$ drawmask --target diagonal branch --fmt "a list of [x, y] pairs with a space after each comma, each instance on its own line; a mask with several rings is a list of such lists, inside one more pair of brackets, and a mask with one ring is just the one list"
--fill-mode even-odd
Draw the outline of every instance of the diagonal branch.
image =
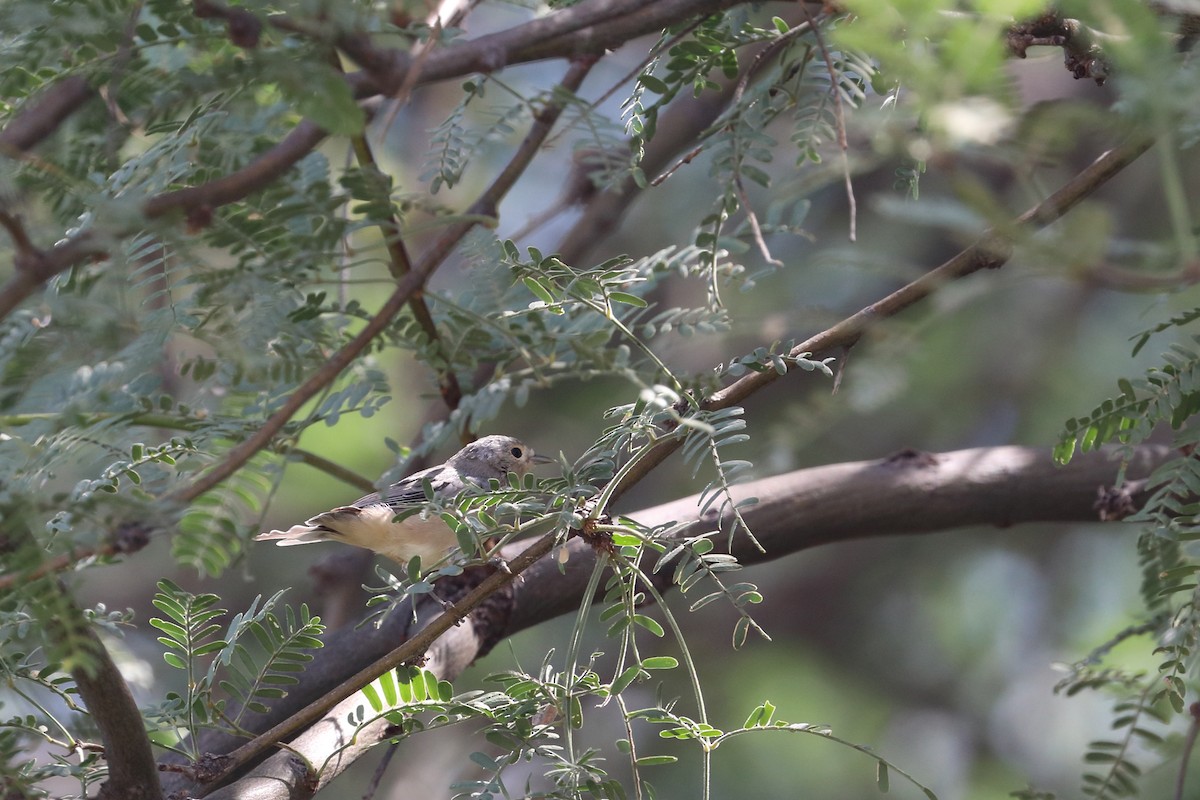
[[[684, 19], [711, 14], [742, 3], [746, 0], [661, 0], [651, 3], [640, 0], [584, 0], [579, 3], [506, 30], [447, 45], [424, 58], [416, 84], [420, 85], [479, 72], [489, 73], [510, 65], [554, 58], [573, 58], [585, 53], [599, 53], [608, 48], [615, 48], [638, 36], [657, 32]], [[340, 36], [338, 43], [365, 71], [350, 78], [359, 98], [380, 94], [391, 95], [404, 85], [410, 70], [415, 68], [413, 57], [404, 51], [374, 47], [365, 34]]]
[[0, 132], [0, 156], [18, 158], [49, 136], [73, 113], [81, 108], [95, 94], [84, 76], [76, 75], [59, 81], [25, 104], [17, 114]]
[[[335, 354], [301, 385], [275, 413], [251, 436], [230, 450], [222, 461], [194, 481], [171, 493], [165, 500], [176, 503], [188, 503], [210, 490], [231, 475], [255, 454], [267, 446], [272, 439], [308, 400], [336, 378], [391, 321], [441, 264], [463, 237], [484, 217], [494, 217], [499, 203], [527, 168], [564, 108], [566, 100], [553, 96], [536, 116], [529, 132], [505, 168], [466, 213], [465, 219], [450, 226], [410, 271], [398, 280], [393, 293], [360, 333]], [[559, 88], [567, 95], [574, 95], [595, 60], [583, 59], [572, 63]]]
[[[919, 278], [792, 348], [788, 356], [819, 355], [835, 349], [852, 347], [869, 327], [910, 307], [936, 292], [946, 284], [985, 269], [999, 268], [1009, 260], [1015, 237], [1024, 230], [1041, 228], [1060, 218], [1144, 153], [1153, 143], [1152, 139], [1140, 138], [1108, 151], [1051, 195], [1004, 227], [988, 230], [977, 242]], [[741, 404], [748, 397], [773, 382], [779, 375], [774, 369], [763, 372], [753, 372], [700, 401], [699, 407], [706, 411], [719, 410]], [[646, 476], [683, 444], [681, 439], [672, 437], [664, 439], [624, 475], [621, 484], [614, 488], [611, 496], [618, 497]]]
[[[314, 149], [328, 134], [309, 120], [299, 123], [285, 138], [241, 169], [203, 185], [163, 193], [150, 198], [142, 206], [143, 218], [151, 220], [175, 211], [184, 211], [194, 224], [204, 224], [214, 208], [239, 200], [271, 183]], [[15, 274], [0, 290], [0, 320], [8, 315], [43, 283], [63, 271], [92, 258], [107, 257], [110, 241], [93, 230], [85, 230], [44, 250], [28, 248], [17, 253]], [[135, 231], [129, 230], [109, 232], [108, 237], [124, 236]]]

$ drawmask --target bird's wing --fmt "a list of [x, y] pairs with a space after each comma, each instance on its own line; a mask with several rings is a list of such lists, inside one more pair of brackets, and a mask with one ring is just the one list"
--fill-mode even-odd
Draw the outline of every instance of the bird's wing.
[[436, 496], [448, 491], [455, 493], [452, 485], [455, 481], [456, 474], [451, 467], [437, 466], [413, 474], [390, 486], [382, 494], [374, 493], [359, 499], [352, 506], [363, 508], [375, 505], [387, 505], [394, 509], [399, 510], [422, 505], [426, 500], [423, 482], [428, 479]]

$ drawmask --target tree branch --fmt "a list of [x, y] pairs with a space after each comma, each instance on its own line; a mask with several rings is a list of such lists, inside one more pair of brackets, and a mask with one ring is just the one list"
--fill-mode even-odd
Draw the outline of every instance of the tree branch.
[[[303, 120], [285, 138], [241, 169], [203, 185], [159, 194], [147, 200], [142, 207], [144, 219], [151, 220], [175, 211], [185, 211], [193, 224], [205, 225], [214, 208], [239, 200], [268, 185], [314, 149], [328, 134], [313, 123]], [[94, 230], [85, 230], [44, 250], [30, 249], [16, 253], [16, 273], [0, 290], [0, 319], [4, 318], [42, 284], [59, 273], [88, 259], [106, 257], [111, 237], [133, 233], [133, 228], [122, 231], [109, 231], [103, 238]]]
[[[431, 313], [422, 295], [418, 293], [409, 298], [409, 307], [413, 316], [431, 342], [437, 349], [446, 367], [438, 372], [439, 391], [447, 408], [456, 410], [462, 399], [462, 390], [450, 361], [446, 356], [444, 346]], [[380, 224], [380, 231], [389, 257], [388, 268], [394, 279], [399, 280], [413, 269], [410, 257], [402, 236], [401, 221], [393, 209]], [[365, 133], [351, 138], [352, 148], [360, 166], [382, 175]]]
[[[995, 447], [934, 454], [905, 451], [885, 459], [812, 467], [734, 487], [735, 500], [758, 496], [760, 503], [741, 510], [767, 552], [761, 552], [740, 538], [732, 549], [744, 564], [764, 563], [816, 546], [876, 536], [929, 533], [968, 526], [992, 525], [1005, 530], [1025, 522], [1098, 522], [1097, 489], [1114, 484], [1118, 474], [1114, 448], [1078, 456], [1066, 467], [1055, 466], [1048, 451], [1024, 447]], [[325, 768], [336, 774], [387, 732], [375, 725], [356, 733], [344, 727], [347, 714], [365, 701], [352, 692], [379, 674], [380, 658], [393, 665], [402, 663], [396, 641], [407, 656], [417, 640], [434, 642], [429, 668], [448, 681], [500, 639], [577, 609], [599, 553], [579, 538], [569, 541], [567, 562], [537, 556], [552, 537], [545, 537], [530, 547], [523, 541], [506, 547], [505, 557], [520, 552], [512, 566], [524, 579], [512, 585], [513, 597], [505, 605], [511, 613], [484, 621], [468, 615], [472, 627], [448, 625], [426, 607], [421, 618], [432, 623], [413, 638], [409, 615], [399, 610], [378, 629], [346, 630], [333, 634], [305, 672], [303, 685], [276, 702], [268, 714], [249, 721], [250, 729], [310, 727], [290, 744], [318, 765], [335, 752], [338, 757]], [[252, 789], [264, 798], [282, 798], [313, 777], [298, 772], [288, 753], [279, 753], [213, 797], [232, 798]], [[681, 522], [671, 535], [677, 540], [714, 530], [729, 530], [730, 518], [697, 517], [700, 494], [627, 514], [644, 526]], [[1126, 473], [1126, 489], [1135, 508], [1145, 501], [1144, 479], [1175, 452], [1164, 446], [1145, 445], [1135, 449]], [[202, 746], [218, 752], [238, 744], [232, 737], [206, 737]], [[490, 575], [463, 603], [488, 592], [487, 583], [506, 580], [503, 572]], [[303, 704], [315, 701], [327, 709], [322, 717]], [[436, 626], [449, 633], [439, 638], [429, 638]], [[665, 589], [669, 571], [654, 577]], [[316, 778], [323, 787], [333, 775]], [[372, 667], [351, 673], [372, 660]], [[720, 548], [726, 537], [715, 537]], [[353, 749], [342, 749], [353, 739]]]
[[[689, 92], [682, 92], [668, 107], [660, 119], [654, 136], [647, 144], [640, 166], [646, 176], [663, 176], [674, 158], [699, 138], [736, 99], [746, 84], [771, 65], [773, 56], [780, 52], [779, 40], [749, 48], [750, 64], [736, 79], [714, 76], [721, 89], [705, 92], [698, 97]], [[644, 189], [630, 176], [618, 186], [593, 194], [584, 207], [582, 213], [555, 249], [565, 262], [573, 264], [579, 262], [611, 233], [632, 205], [633, 201]], [[785, 12], [783, 16], [790, 19], [796, 15]]]
[[[658, 31], [683, 19], [710, 14], [740, 4], [746, 0], [659, 0], [651, 4], [640, 0], [584, 0], [576, 4], [503, 31], [448, 45], [423, 57], [414, 86], [462, 76], [476, 72], [490, 73], [509, 65], [554, 58], [572, 58], [587, 53], [597, 54], [608, 48], [615, 48], [638, 36]], [[409, 80], [409, 71], [417, 68], [415, 58], [401, 50], [374, 47], [366, 33], [340, 36], [337, 44], [364, 69], [364, 73], [351, 77], [357, 96], [361, 98], [378, 94], [393, 95]]]
[[[161, 800], [157, 766], [141, 713], [123, 677], [93, 626], [75, 602], [68, 587], [53, 578], [42, 580], [32, 594], [42, 606], [35, 618], [42, 618], [44, 633], [51, 651], [60, 650], [59, 670], [69, 671], [81, 698], [101, 736], [108, 775], [98, 794], [99, 800]], [[11, 514], [5, 531], [6, 563], [41, 562], [42, 553], [30, 528], [19, 513]], [[32, 580], [25, 580], [26, 590]]]
[[77, 111], [95, 94], [84, 76], [75, 75], [57, 82], [26, 103], [0, 133], [0, 155], [18, 158], [49, 136], [73, 113]]

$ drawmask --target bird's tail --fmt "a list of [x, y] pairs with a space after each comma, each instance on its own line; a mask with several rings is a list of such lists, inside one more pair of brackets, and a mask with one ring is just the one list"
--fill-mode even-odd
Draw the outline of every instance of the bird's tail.
[[300, 545], [323, 541], [327, 541], [328, 530], [316, 526], [305, 524], [300, 524], [292, 527], [287, 530], [274, 530], [267, 532], [263, 532], [254, 537], [254, 541], [268, 541], [275, 540], [277, 545], [282, 547]]

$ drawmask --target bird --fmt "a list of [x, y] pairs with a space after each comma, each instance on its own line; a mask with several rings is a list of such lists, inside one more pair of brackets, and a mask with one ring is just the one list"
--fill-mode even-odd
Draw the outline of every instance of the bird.
[[428, 481], [435, 498], [448, 499], [458, 495], [470, 484], [486, 487], [491, 478], [503, 481], [509, 471], [524, 476], [535, 464], [552, 462], [550, 458], [536, 455], [532, 449], [516, 438], [500, 435], [488, 435], [465, 446], [444, 463], [413, 474], [388, 487], [384, 492], [366, 495], [349, 505], [332, 508], [288, 529], [263, 532], [254, 537], [254, 541], [274, 541], [282, 547], [330, 541], [343, 542], [376, 552], [404, 566], [413, 558], [419, 556], [423, 570], [441, 561], [458, 543], [457, 536], [439, 515], [410, 514], [396, 520], [397, 514], [422, 508], [427, 499], [423, 485]]

